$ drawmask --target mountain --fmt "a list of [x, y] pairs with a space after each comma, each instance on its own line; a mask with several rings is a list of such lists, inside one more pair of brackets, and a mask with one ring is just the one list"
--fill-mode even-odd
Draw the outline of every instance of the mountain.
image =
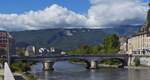
[[130, 35], [136, 32], [140, 26], [135, 26], [127, 25], [125, 26], [113, 28], [95, 29], [82, 28], [78, 29], [55, 29], [37, 30], [21, 31], [15, 32], [11, 32], [11, 34], [14, 38], [16, 41], [16, 46], [18, 47], [22, 47], [26, 46], [30, 44], [31, 45], [36, 45], [36, 47], [54, 47], [65, 50], [72, 49], [79, 47], [81, 45], [85, 44], [92, 45], [96, 45], [102, 43], [103, 39], [105, 36], [113, 33], [117, 34], [121, 36], [122, 35]]
[[127, 36], [131, 36], [131, 35], [136, 33], [142, 25], [122, 25], [112, 28], [106, 28], [102, 30], [105, 31], [105, 32], [110, 34], [114, 33], [121, 36], [126, 35]]
[[13, 32], [11, 33], [13, 37], [14, 37], [16, 41], [16, 45], [19, 46], [25, 46], [29, 44], [35, 45], [39, 47], [56, 47], [62, 49], [71, 49], [76, 48], [82, 44], [84, 44], [95, 45], [100, 43], [105, 35], [107, 34], [100, 29], [49, 29], [47, 30], [43, 30], [27, 31]]

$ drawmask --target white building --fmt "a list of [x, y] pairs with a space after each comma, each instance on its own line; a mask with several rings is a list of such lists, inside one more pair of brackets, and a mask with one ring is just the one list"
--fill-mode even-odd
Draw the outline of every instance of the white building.
[[126, 53], [128, 50], [128, 45], [127, 40], [128, 42], [128, 37], [127, 36], [123, 36], [119, 38], [120, 44], [120, 52], [118, 53], [122, 54], [126, 54]]
[[36, 50], [35, 46], [29, 45], [31, 46], [28, 46], [26, 47], [25, 56], [34, 56], [35, 54], [35, 50]]

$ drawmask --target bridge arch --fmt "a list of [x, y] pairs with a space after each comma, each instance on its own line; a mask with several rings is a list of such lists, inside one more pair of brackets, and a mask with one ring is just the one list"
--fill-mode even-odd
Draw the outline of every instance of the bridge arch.
[[56, 62], [63, 61], [76, 60], [79, 62], [83, 62], [85, 65], [86, 70], [87, 69], [91, 68], [91, 61], [89, 60], [84, 59], [80, 58], [66, 58], [64, 59], [55, 59], [57, 60], [43, 62], [43, 69], [46, 70], [54, 70], [54, 65]]
[[66, 61], [73, 60], [73, 59], [78, 61], [81, 62], [81, 61], [85, 63], [87, 69], [94, 69], [98, 68], [98, 63], [99, 63], [106, 60], [115, 60], [120, 61], [121, 64], [117, 67], [122, 67], [127, 66], [127, 62], [128, 63], [126, 59], [127, 58], [117, 57], [110, 57], [96, 58], [92, 58], [88, 59], [90, 58], [75, 57], [74, 58], [72, 57], [70, 58], [58, 58], [54, 60], [44, 63], [46, 62], [44, 62], [43, 68], [47, 68], [44, 70], [50, 70], [48, 69], [53, 70], [54, 69], [53, 66], [56, 62], [62, 61]]
[[[102, 62], [109, 60], [107, 61], [111, 61], [117, 62], [122, 64], [118, 66], [121, 67], [127, 66], [128, 62], [126, 59], [118, 58], [105, 58], [107, 59], [103, 59], [98, 62], [100, 63], [104, 63]], [[114, 62], [112, 62], [112, 63], [113, 63]], [[111, 64], [111, 63], [110, 62], [110, 64]]]
[[85, 66], [87, 68], [91, 67], [90, 66], [90, 61], [86, 60], [87, 59], [77, 58], [69, 58], [65, 59], [59, 59], [54, 61], [54, 62], [65, 61], [74, 62], [72, 63], [76, 64], [76, 62], [82, 62]]

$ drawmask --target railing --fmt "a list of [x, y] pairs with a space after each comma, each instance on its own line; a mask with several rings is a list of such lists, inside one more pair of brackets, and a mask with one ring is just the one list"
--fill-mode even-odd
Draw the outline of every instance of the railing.
[[50, 58], [53, 59], [66, 58], [91, 58], [95, 57], [93, 58], [104, 57], [109, 57], [110, 59], [110, 57], [114, 58], [119, 57], [128, 57], [128, 55], [126, 54], [118, 54], [114, 55], [60, 55], [46, 56], [21, 56], [23, 57], [17, 56], [12, 56], [11, 59], [14, 60], [38, 60], [36, 59], [40, 60], [48, 58], [46, 59]]

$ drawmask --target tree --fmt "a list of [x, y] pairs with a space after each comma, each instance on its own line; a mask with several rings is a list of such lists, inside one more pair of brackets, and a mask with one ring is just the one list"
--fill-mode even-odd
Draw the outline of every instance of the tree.
[[25, 72], [31, 69], [30, 68], [29, 64], [30, 66], [29, 62], [23, 61], [16, 61], [12, 63], [10, 67], [11, 67], [12, 71], [17, 72]]
[[0, 56], [3, 56], [7, 54], [7, 51], [5, 49], [1, 48], [0, 49]]
[[100, 54], [113, 53], [117, 53], [119, 51], [120, 47], [119, 37], [115, 34], [111, 34], [113, 35], [109, 35], [104, 38], [104, 40], [103, 44], [98, 45], [94, 46], [85, 45], [84, 43], [84, 45], [80, 45], [80, 47], [74, 50], [69, 51], [66, 53], [71, 54]]
[[119, 39], [119, 37], [115, 34], [111, 34], [113, 35], [106, 36], [104, 39], [104, 44], [103, 42], [104, 48], [106, 53], [115, 53], [119, 51], [120, 44]]
[[20, 56], [25, 56], [25, 49], [23, 48], [17, 48], [16, 50], [16, 54]]
[[66, 53], [71, 54], [92, 54], [92, 47], [91, 47], [88, 45], [80, 45], [80, 47], [74, 50], [69, 51]]
[[95, 45], [97, 46], [93, 46], [92, 49], [92, 54], [99, 54], [103, 53], [103, 46], [101, 45]]
[[88, 45], [81, 45], [79, 49], [80, 49], [81, 54], [91, 54], [92, 52], [92, 50], [90, 46]]

